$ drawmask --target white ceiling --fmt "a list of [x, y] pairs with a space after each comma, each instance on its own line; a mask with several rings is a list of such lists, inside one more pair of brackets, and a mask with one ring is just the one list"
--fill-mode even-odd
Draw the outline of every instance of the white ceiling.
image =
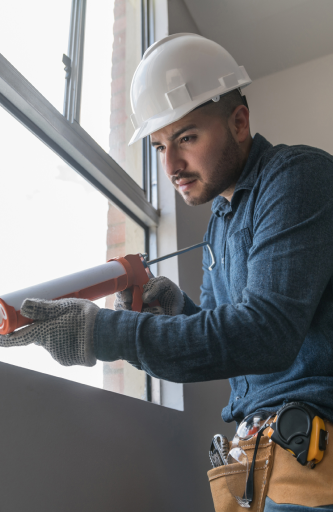
[[239, 65], [244, 65], [250, 77], [254, 79], [288, 68], [333, 52], [333, 0], [169, 0], [169, 21], [172, 25], [170, 33], [182, 31], [195, 31], [206, 37], [214, 40], [223, 46], [231, 53]]

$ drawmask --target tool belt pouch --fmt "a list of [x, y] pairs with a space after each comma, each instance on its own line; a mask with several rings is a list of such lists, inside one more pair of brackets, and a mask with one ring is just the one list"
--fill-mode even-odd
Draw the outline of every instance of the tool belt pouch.
[[[208, 477], [210, 484], [215, 510], [215, 512], [244, 512], [244, 508], [240, 506], [229, 490], [227, 479], [230, 487], [230, 479], [239, 478], [244, 479], [244, 473], [246, 473], [246, 468], [241, 463], [236, 463], [218, 467], [208, 471]], [[273, 461], [273, 451], [276, 443], [270, 442], [268, 437], [263, 436], [260, 442], [257, 453], [254, 472], [254, 494], [250, 509], [254, 512], [262, 512], [264, 508], [270, 474], [272, 469]], [[251, 465], [256, 441], [256, 437], [246, 441], [240, 441], [239, 446], [246, 452], [249, 462], [249, 470]], [[229, 443], [229, 450], [232, 444]]]

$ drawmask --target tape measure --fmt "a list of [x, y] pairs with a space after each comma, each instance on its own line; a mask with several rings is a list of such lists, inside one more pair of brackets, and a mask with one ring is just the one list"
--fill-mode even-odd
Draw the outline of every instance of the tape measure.
[[299, 402], [291, 402], [282, 407], [279, 411], [267, 434], [274, 442], [289, 452], [296, 458], [299, 463], [312, 469], [322, 460], [328, 441], [328, 433], [325, 429], [324, 421], [307, 405]]

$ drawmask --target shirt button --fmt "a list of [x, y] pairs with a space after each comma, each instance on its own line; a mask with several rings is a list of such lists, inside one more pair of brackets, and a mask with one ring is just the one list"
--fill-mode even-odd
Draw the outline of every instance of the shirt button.
[[241, 399], [240, 395], [239, 397], [238, 395], [236, 398], [236, 401]]
[[230, 213], [226, 215], [227, 220], [231, 220], [233, 216], [233, 215], [234, 214]]

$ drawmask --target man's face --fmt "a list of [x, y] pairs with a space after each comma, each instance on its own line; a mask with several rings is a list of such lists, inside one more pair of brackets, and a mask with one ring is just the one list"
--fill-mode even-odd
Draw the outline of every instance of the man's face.
[[206, 203], [220, 194], [228, 197], [232, 192], [244, 165], [244, 156], [229, 127], [230, 123], [216, 115], [211, 115], [211, 105], [191, 112], [183, 118], [156, 132], [151, 135], [151, 142], [160, 154], [161, 162], [165, 172], [177, 191], [181, 194], [186, 203], [193, 206]]

